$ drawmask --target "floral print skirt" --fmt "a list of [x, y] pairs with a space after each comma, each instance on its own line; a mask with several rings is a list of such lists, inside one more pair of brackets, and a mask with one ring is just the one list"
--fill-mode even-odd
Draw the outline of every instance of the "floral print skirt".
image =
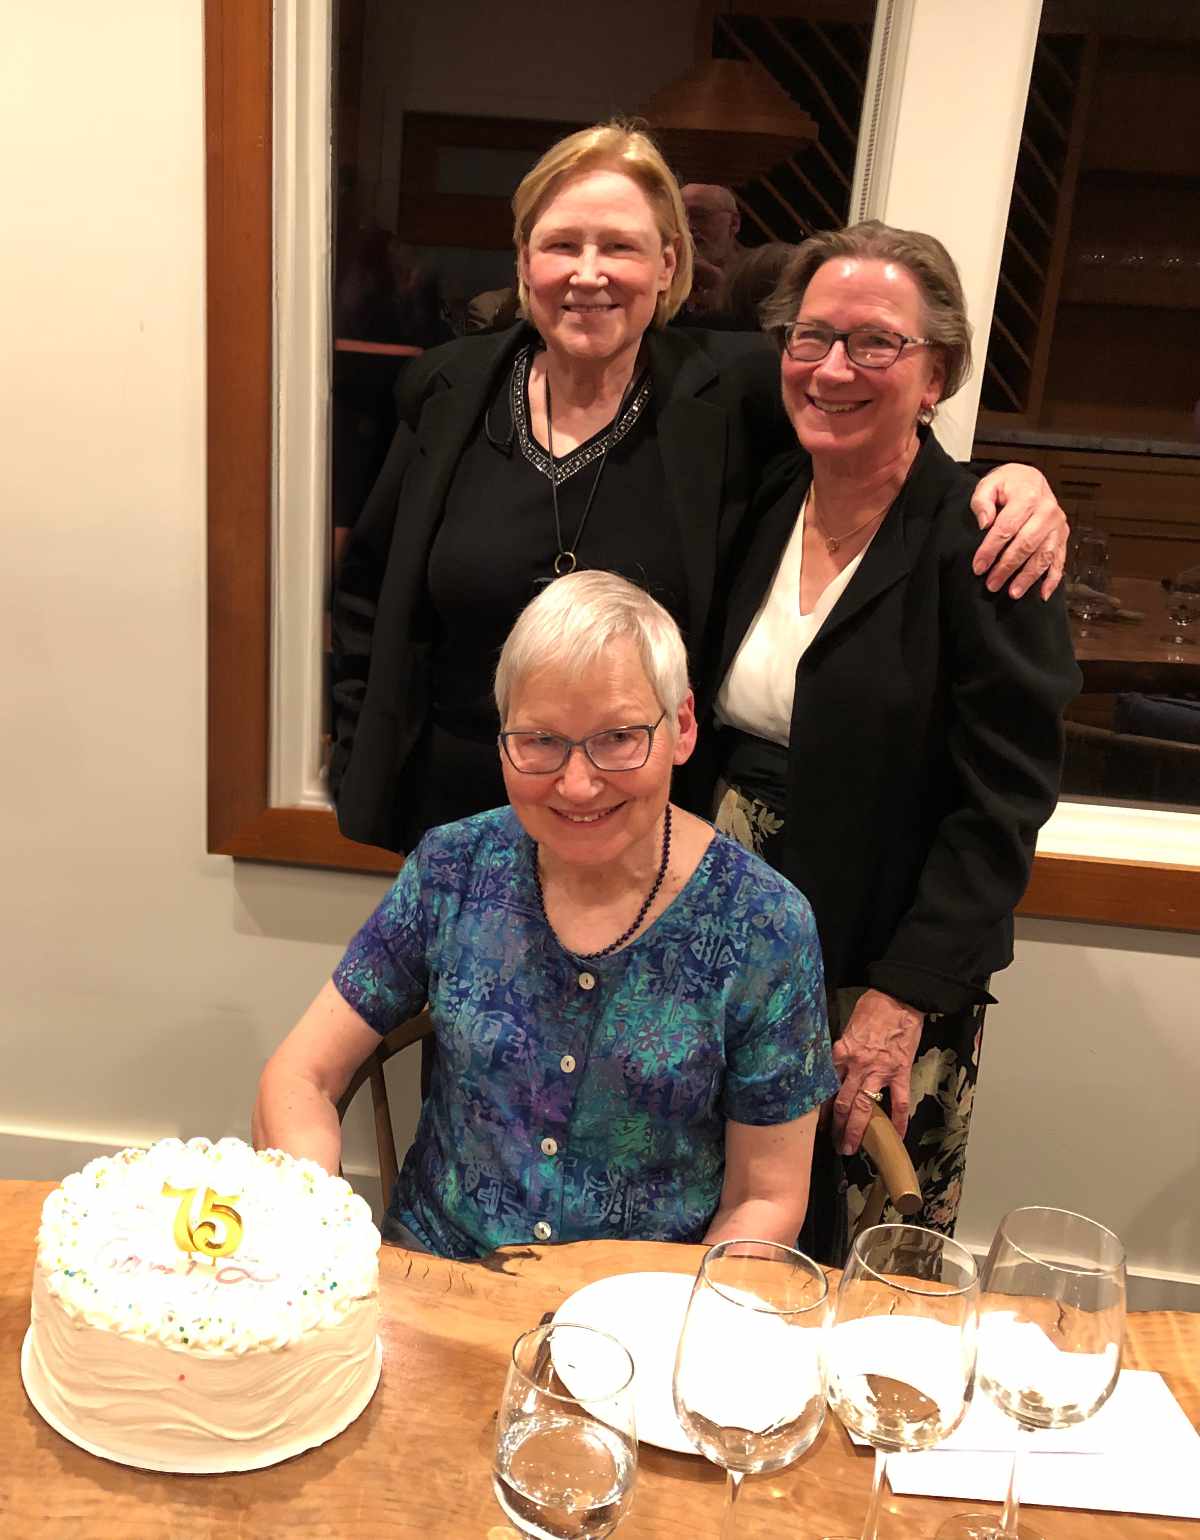
[[[924, 1201], [923, 1209], [908, 1221], [952, 1236], [963, 1186], [969, 1130], [978, 1070], [985, 1006], [980, 1003], [948, 1014], [927, 1015], [912, 1069], [910, 1119], [905, 1144], [919, 1181]], [[865, 1152], [841, 1158], [831, 1156], [827, 1138], [814, 1161], [814, 1190], [810, 1209], [827, 1217], [805, 1238], [821, 1261], [841, 1263], [875, 1180], [875, 1168]], [[718, 788], [714, 822], [719, 830], [785, 873], [782, 804], [759, 786], [751, 792], [722, 781]], [[830, 998], [830, 1031], [836, 1041], [860, 990], [840, 990]], [[903, 1216], [886, 1203], [880, 1222], [902, 1222]], [[835, 1186], [836, 1201], [830, 1202], [831, 1193], [815, 1190]]]

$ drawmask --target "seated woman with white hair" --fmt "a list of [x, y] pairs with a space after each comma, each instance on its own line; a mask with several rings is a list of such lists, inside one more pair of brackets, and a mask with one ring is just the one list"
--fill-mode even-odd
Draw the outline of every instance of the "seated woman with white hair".
[[710, 1242], [736, 1234], [793, 1241], [804, 1217], [817, 1109], [839, 1088], [831, 1058], [819, 947], [807, 900], [767, 864], [669, 801], [672, 769], [693, 753], [696, 724], [683, 640], [670, 614], [640, 588], [613, 574], [587, 570], [554, 581], [522, 611], [503, 648], [496, 676], [502, 768], [510, 805], [428, 831], [319, 994], [265, 1068], [254, 1113], [254, 1140], [338, 1168], [341, 1135], [334, 1106], [353, 1073], [385, 1034], [428, 1004], [437, 1037], [432, 1084], [385, 1219], [386, 1238], [449, 1256], [475, 1258], [503, 1244], [621, 1237]]

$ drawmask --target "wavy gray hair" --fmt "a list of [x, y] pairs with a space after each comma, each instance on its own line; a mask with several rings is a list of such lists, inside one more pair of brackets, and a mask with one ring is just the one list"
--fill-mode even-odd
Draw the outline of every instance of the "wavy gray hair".
[[796, 318], [811, 280], [825, 263], [843, 257], [893, 262], [907, 270], [918, 288], [923, 314], [922, 329], [942, 363], [943, 377], [938, 400], [945, 402], [960, 388], [971, 371], [971, 329], [957, 266], [943, 244], [931, 234], [892, 227], [872, 219], [844, 229], [818, 232], [801, 244], [759, 312], [762, 327], [782, 344], [782, 327]]
[[613, 642], [625, 637], [633, 642], [670, 730], [689, 689], [686, 648], [678, 626], [667, 610], [639, 586], [612, 572], [590, 570], [573, 572], [550, 583], [520, 614], [503, 646], [495, 676], [495, 698], [502, 725], [506, 723], [510, 701], [518, 683], [532, 673], [553, 666], [575, 673], [597, 664]]

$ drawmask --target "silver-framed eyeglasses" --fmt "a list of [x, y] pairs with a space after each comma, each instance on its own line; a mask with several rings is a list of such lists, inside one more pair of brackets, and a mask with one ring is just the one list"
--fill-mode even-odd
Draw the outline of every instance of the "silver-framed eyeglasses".
[[641, 768], [648, 762], [656, 730], [666, 716], [665, 709], [655, 723], [618, 726], [598, 731], [578, 740], [546, 732], [519, 730], [500, 732], [499, 742], [511, 766], [520, 773], [537, 775], [557, 773], [565, 767], [574, 749], [581, 748], [593, 767], [604, 772], [632, 771]]
[[906, 347], [930, 345], [932, 339], [910, 336], [886, 329], [863, 327], [840, 331], [815, 323], [796, 321], [777, 328], [779, 341], [783, 349], [792, 360], [800, 362], [818, 362], [826, 357], [836, 342], [842, 341], [849, 361], [858, 366], [871, 369], [885, 369], [892, 366]]

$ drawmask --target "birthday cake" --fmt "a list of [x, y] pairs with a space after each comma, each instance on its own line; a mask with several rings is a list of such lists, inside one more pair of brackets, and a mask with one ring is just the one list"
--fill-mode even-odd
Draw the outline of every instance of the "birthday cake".
[[22, 1374], [31, 1402], [50, 1425], [89, 1452], [148, 1469], [195, 1473], [256, 1469], [296, 1455], [342, 1432], [365, 1408], [378, 1382], [378, 1234], [365, 1202], [315, 1163], [228, 1139], [169, 1140], [92, 1161], [48, 1196], [43, 1209], [33, 1284], [31, 1322], [22, 1351]]

